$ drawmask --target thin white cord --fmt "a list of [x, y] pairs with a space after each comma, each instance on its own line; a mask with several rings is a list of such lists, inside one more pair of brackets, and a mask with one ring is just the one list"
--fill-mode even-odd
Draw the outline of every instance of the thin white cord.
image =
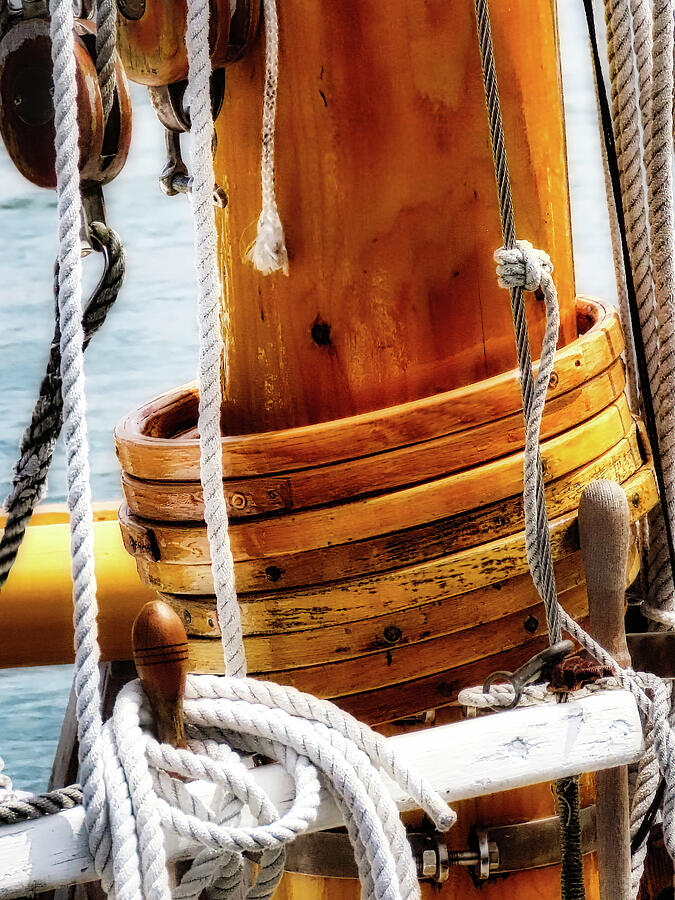
[[275, 126], [278, 80], [279, 36], [276, 0], [263, 0], [266, 56], [265, 69], [265, 81], [262, 120], [261, 185], [262, 195], [262, 207], [257, 226], [257, 235], [246, 256], [262, 274], [267, 275], [279, 270], [288, 275], [288, 257], [283, 228], [276, 203], [274, 159], [275, 147]]

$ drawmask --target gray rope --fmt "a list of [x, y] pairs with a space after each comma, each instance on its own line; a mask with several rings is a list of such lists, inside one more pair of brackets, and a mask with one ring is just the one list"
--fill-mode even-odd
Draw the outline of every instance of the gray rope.
[[[478, 35], [492, 148], [494, 159], [504, 246], [508, 251], [516, 247], [514, 215], [507, 156], [500, 105], [487, 0], [475, 0]], [[542, 477], [535, 483], [536, 527], [532, 532], [536, 545], [528, 556], [533, 580], [545, 606], [550, 644], [560, 642], [562, 633], [558, 610], [549, 533]], [[510, 287], [511, 302], [525, 422], [532, 422], [537, 391], [534, 379], [522, 285]], [[537, 449], [537, 465], [541, 474], [540, 453]], [[537, 385], [544, 388], [544, 396], [547, 385]]]
[[[6, 580], [16, 557], [35, 507], [42, 497], [56, 442], [61, 431], [63, 418], [62, 382], [60, 371], [61, 355], [59, 346], [61, 338], [58, 315], [48, 361], [30, 423], [22, 438], [19, 458], [15, 466], [12, 487], [6, 502], [7, 519], [0, 543], [0, 592]], [[105, 270], [100, 282], [87, 304], [82, 317], [84, 336], [83, 349], [86, 349], [91, 339], [103, 323], [121, 288], [125, 273], [125, 252], [117, 233], [96, 221], [91, 227], [95, 237], [102, 247], [105, 258]], [[58, 304], [58, 266], [54, 288]]]
[[95, 47], [96, 53], [96, 68], [103, 105], [104, 121], [108, 119], [114, 100], [116, 85], [116, 33], [117, 5], [116, 0], [97, 0], [96, 13], [96, 20], [97, 30]]
[[80, 786], [76, 784], [46, 793], [20, 798], [11, 799], [0, 803], [0, 825], [11, 825], [58, 813], [64, 810], [74, 808], [82, 803], [82, 792]]

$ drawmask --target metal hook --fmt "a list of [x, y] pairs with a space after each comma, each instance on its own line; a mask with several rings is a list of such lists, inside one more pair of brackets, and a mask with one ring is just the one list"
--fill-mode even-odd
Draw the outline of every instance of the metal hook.
[[563, 640], [545, 649], [533, 657], [514, 672], [504, 671], [497, 671], [489, 675], [484, 682], [482, 690], [484, 694], [488, 693], [491, 686], [498, 680], [503, 680], [510, 684], [514, 692], [514, 697], [510, 704], [500, 708], [507, 710], [515, 708], [520, 700], [525, 687], [543, 678], [545, 674], [573, 651], [575, 646], [571, 640]]

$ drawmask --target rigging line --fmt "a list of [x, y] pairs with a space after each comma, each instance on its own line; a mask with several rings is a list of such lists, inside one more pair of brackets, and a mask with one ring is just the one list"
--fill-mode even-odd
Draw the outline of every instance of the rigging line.
[[[516, 245], [514, 214], [507, 154], [501, 113], [488, 6], [486, 0], [475, 0], [477, 27], [492, 150], [493, 154], [504, 245], [508, 250]], [[562, 637], [562, 632], [557, 597], [543, 484], [543, 478], [536, 479], [536, 567], [531, 568], [533, 579], [545, 606], [550, 645], [558, 643]], [[535, 398], [535, 385], [522, 285], [510, 288], [512, 310], [525, 423], [531, 421]], [[537, 466], [541, 474], [540, 451], [537, 451]]]
[[[58, 314], [58, 261], [55, 272], [54, 292], [56, 301], [54, 334], [47, 365], [30, 422], [22, 437], [19, 458], [15, 465], [10, 493], [5, 502], [7, 517], [5, 527], [0, 538], [0, 592], [3, 587], [14, 563], [35, 507], [42, 497], [55, 446], [63, 424], [63, 411], [60, 340], [60, 330]], [[101, 223], [93, 222], [91, 229], [101, 247], [105, 262], [104, 272], [82, 315], [82, 325], [84, 333], [83, 350], [87, 348], [92, 337], [102, 325], [122, 286], [125, 273], [126, 255], [118, 234]]]
[[653, 402], [650, 386], [643, 338], [641, 329], [634, 281], [626, 235], [626, 226], [622, 200], [618, 162], [611, 117], [599, 53], [592, 0], [583, 0], [591, 48], [592, 60], [597, 83], [603, 135], [619, 230], [630, 314], [632, 337], [637, 365], [645, 423], [649, 440], [662, 509], [671, 570], [675, 584], [675, 549], [669, 505], [666, 490]]

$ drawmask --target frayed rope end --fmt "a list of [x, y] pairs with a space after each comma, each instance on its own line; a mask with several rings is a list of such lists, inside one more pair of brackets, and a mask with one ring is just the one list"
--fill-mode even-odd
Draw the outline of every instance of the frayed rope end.
[[256, 269], [264, 275], [268, 275], [281, 270], [287, 277], [289, 273], [288, 257], [283, 228], [278, 212], [276, 208], [267, 214], [262, 213], [258, 221], [257, 235], [255, 240], [246, 252], [246, 259], [251, 262]]

